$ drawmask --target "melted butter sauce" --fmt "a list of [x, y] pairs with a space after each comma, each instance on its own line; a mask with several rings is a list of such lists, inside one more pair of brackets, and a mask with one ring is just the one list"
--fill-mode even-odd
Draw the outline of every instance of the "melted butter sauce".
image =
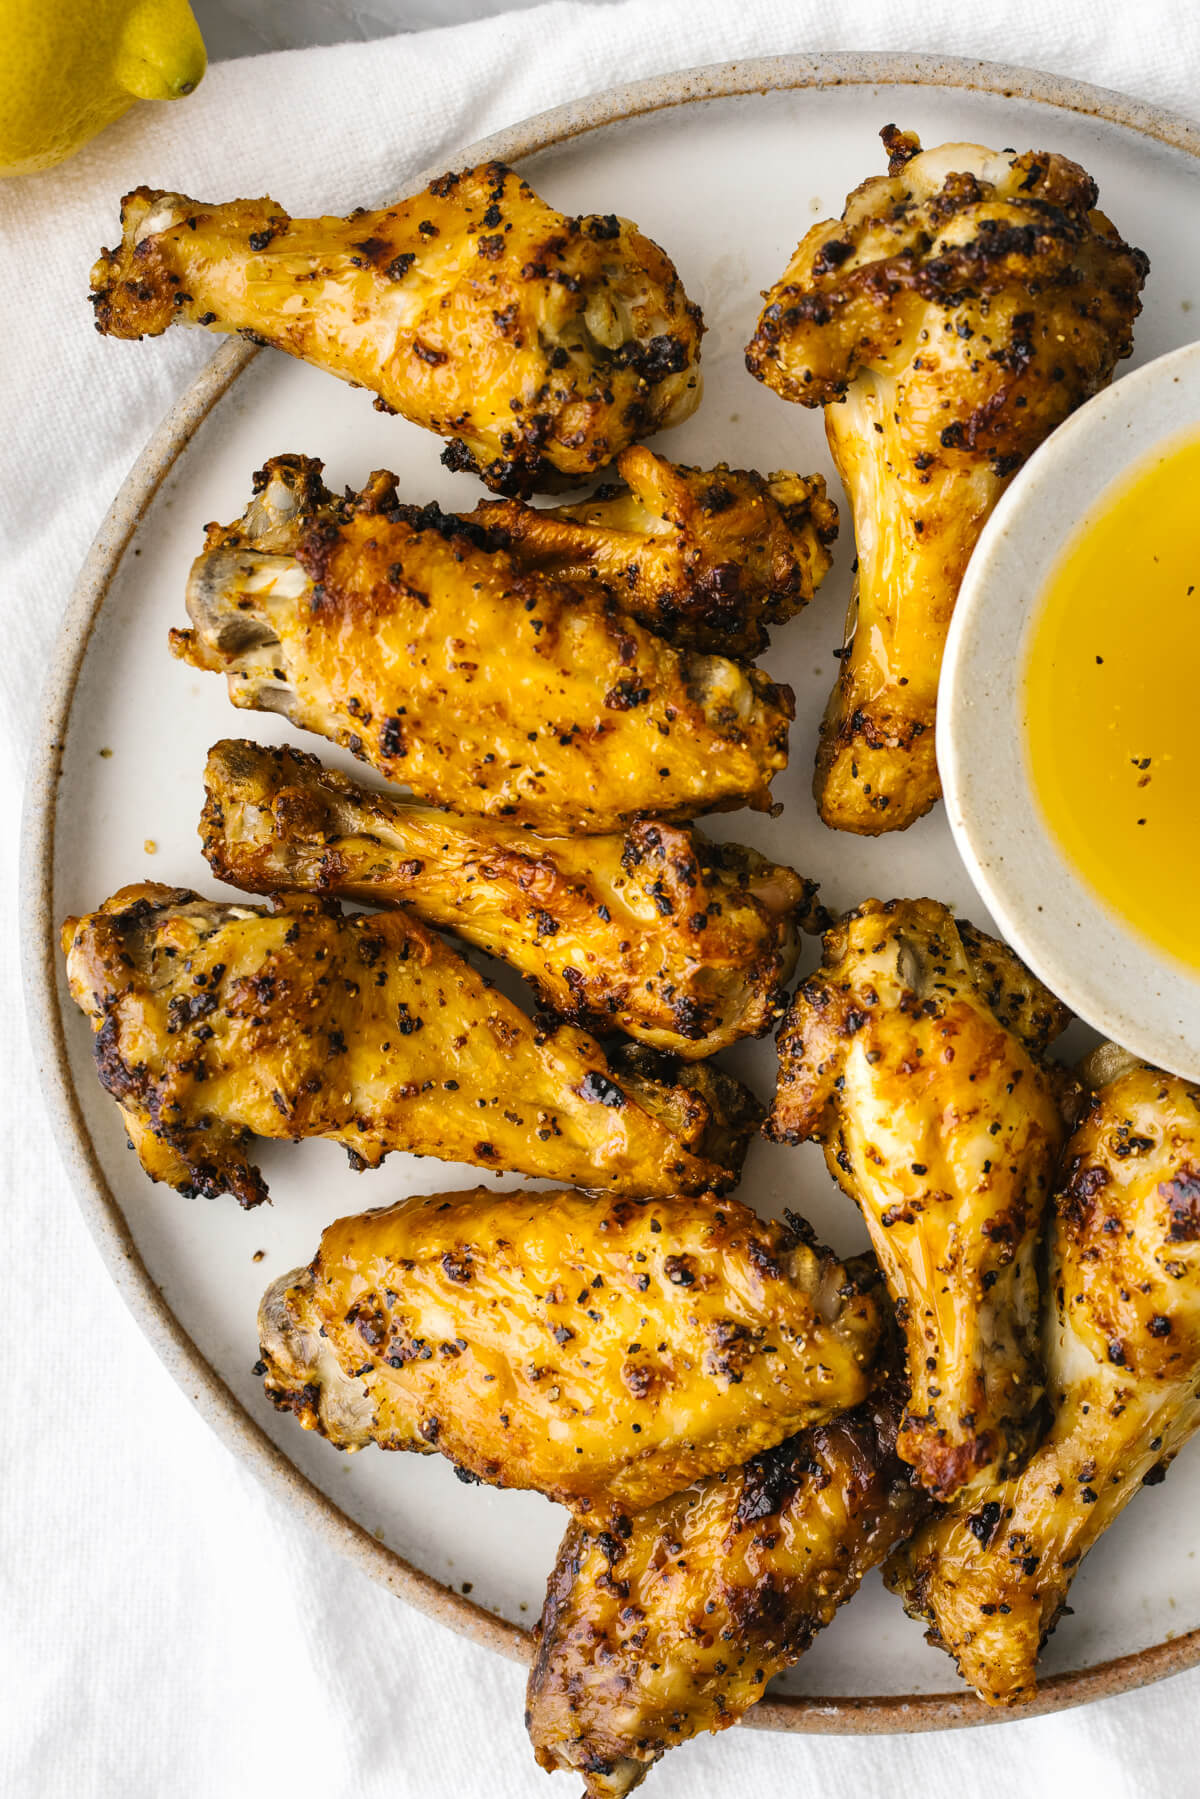
[[1189, 433], [1156, 451], [1109, 491], [1066, 549], [1048, 581], [1029, 637], [1023, 687], [1025, 745], [1036, 795], [1051, 833], [1101, 901], [1147, 938], [1193, 969], [1200, 969], [1200, 433]]

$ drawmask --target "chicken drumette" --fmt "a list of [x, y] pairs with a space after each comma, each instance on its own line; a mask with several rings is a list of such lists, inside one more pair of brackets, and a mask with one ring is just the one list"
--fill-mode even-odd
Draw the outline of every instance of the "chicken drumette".
[[201, 832], [206, 858], [219, 878], [252, 892], [311, 891], [387, 907], [399, 905], [508, 962], [530, 980], [543, 1004], [585, 1028], [623, 1033], [690, 1059], [705, 1057], [743, 1037], [764, 1034], [782, 1013], [802, 930], [819, 928], [815, 884], [739, 845], [713, 843], [693, 828], [645, 820], [620, 835], [551, 837], [497, 822], [459, 817], [398, 797], [371, 792], [300, 751], [226, 740], [209, 751]]
[[1102, 1082], [1067, 1149], [1055, 1202], [1044, 1338], [1052, 1426], [1020, 1474], [976, 1492], [930, 1523], [893, 1562], [887, 1577], [912, 1613], [930, 1623], [930, 1639], [952, 1654], [963, 1676], [990, 1705], [1012, 1705], [1034, 1695], [1037, 1653], [1065, 1608], [1072, 1580], [1084, 1556], [1142, 1486], [1155, 1483], [1200, 1422], [1200, 1089], [1109, 1048], [1093, 1057], [1094, 1077]]
[[603, 1531], [577, 1520], [569, 1526], [549, 1581], [528, 1688], [527, 1723], [538, 1761], [547, 1771], [568, 1770], [584, 1777], [586, 1799], [619, 1799], [639, 1785], [661, 1754], [702, 1731], [726, 1729], [762, 1698], [768, 1680], [796, 1662], [872, 1568], [912, 1531], [929, 1506], [894, 1453], [901, 1403], [888, 1387], [858, 1407], [782, 1443], [734, 1471], [711, 1477]]
[[121, 1106], [129, 1136], [148, 1174], [186, 1192], [214, 1195], [230, 1190], [246, 1206], [266, 1198], [265, 1183], [250, 1156], [250, 1139], [325, 1137], [344, 1144], [356, 1166], [375, 1166], [396, 1149], [637, 1194], [722, 1191], [733, 1184], [760, 1109], [740, 1083], [704, 1064], [677, 1069], [671, 1058], [630, 1045], [623, 1064], [574, 1027], [543, 1031], [424, 926], [400, 912], [345, 917], [334, 904], [296, 896], [278, 900], [273, 911], [206, 901], [187, 891], [149, 884], [124, 888], [90, 916], [66, 920], [62, 937], [72, 996], [93, 1024], [98, 1078]]
[[916, 137], [886, 128], [890, 175], [865, 181], [849, 198], [842, 219], [813, 226], [769, 296], [746, 355], [749, 370], [787, 400], [824, 408], [829, 446], [852, 502], [859, 566], [845, 654], [822, 729], [815, 788], [822, 817], [832, 827], [868, 834], [906, 828], [940, 796], [934, 737], [936, 694], [946, 634], [966, 565], [984, 524], [1014, 472], [1072, 410], [1110, 381], [1117, 360], [1127, 355], [1148, 263], [1096, 208], [1097, 185], [1079, 166], [1056, 154], [997, 152], [957, 143], [922, 152]]
[[819, 1140], [831, 1172], [862, 1211], [906, 1337], [911, 1394], [898, 1449], [934, 1496], [944, 1500], [968, 1483], [974, 1488], [1009, 1466], [1029, 1447], [1039, 1392], [1037, 1243], [1064, 1131], [1055, 1079], [1041, 1064], [1038, 1051], [1066, 1022], [1066, 1013], [1004, 946], [955, 921], [944, 906], [923, 900], [863, 904], [826, 934], [823, 967], [802, 984], [779, 1034], [780, 1084], [766, 1131], [780, 1141]]
[[668, 257], [628, 221], [609, 215], [570, 219], [546, 204], [512, 170], [491, 162], [461, 174], [444, 174], [418, 196], [381, 210], [341, 218], [293, 219], [269, 198], [208, 205], [179, 194], [139, 187], [122, 201], [122, 242], [99, 258], [91, 274], [97, 329], [126, 339], [160, 334], [176, 320], [270, 344], [374, 393], [379, 405], [451, 440], [443, 460], [478, 474], [499, 493], [585, 481], [636, 439], [681, 421], [698, 405], [701, 320]]
[[557, 831], [613, 832], [643, 812], [674, 819], [744, 805], [768, 808], [770, 780], [786, 763], [793, 694], [757, 669], [673, 647], [616, 610], [610, 599], [519, 570], [506, 553], [485, 548], [485, 533], [437, 510], [401, 507], [391, 475], [375, 474], [359, 497], [337, 500], [320, 483], [320, 462], [282, 456], [267, 463], [243, 520], [228, 528], [214, 526], [191, 574], [186, 601], [194, 629], [171, 634], [174, 653], [195, 666], [226, 674], [231, 699], [239, 706], [275, 712], [344, 746], [429, 802]]
[[588, 501], [545, 510], [515, 500], [486, 502], [466, 516], [512, 552], [516, 563], [574, 583], [589, 583], [611, 594], [619, 607], [677, 644], [742, 659], [758, 654], [768, 643], [767, 625], [784, 622], [809, 602], [831, 564], [828, 546], [837, 535], [837, 510], [826, 496], [824, 478], [779, 471], [767, 477], [723, 464], [708, 471], [675, 465], [640, 445], [623, 451], [616, 466], [623, 484], [603, 487]]
[[864, 1398], [881, 1325], [880, 1306], [866, 1285], [795, 1230], [759, 1219], [741, 1204], [708, 1196], [657, 1200], [590, 1198], [577, 1192], [500, 1193], [482, 1189], [413, 1199], [329, 1226], [311, 1267], [285, 1276], [268, 1290], [259, 1313], [267, 1393], [340, 1448], [437, 1449], [470, 1476], [502, 1486], [532, 1488], [581, 1512], [650, 1505], [704, 1475], [725, 1469]]

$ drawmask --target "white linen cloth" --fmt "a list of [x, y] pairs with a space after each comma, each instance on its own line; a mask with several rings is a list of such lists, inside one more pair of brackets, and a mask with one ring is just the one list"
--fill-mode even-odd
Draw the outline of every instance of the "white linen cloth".
[[[265, 1793], [396, 1799], [572, 1795], [576, 1784], [537, 1772], [521, 1727], [523, 1673], [407, 1609], [313, 1538], [218, 1443], [156, 1361], [110, 1286], [77, 1212], [31, 1080], [16, 969], [15, 905], [5, 923], [12, 954], [0, 998], [4, 1409], [0, 1481], [0, 1792], [12, 1799], [232, 1799]], [[114, 235], [115, 197], [143, 180], [200, 194], [281, 193], [293, 209], [339, 210], [404, 185], [420, 167], [453, 159], [466, 142], [552, 104], [643, 75], [729, 58], [791, 50], [906, 49], [1006, 60], [1085, 78], [1187, 111], [1200, 109], [1200, 15], [1190, 0], [1015, 0], [839, 0], [633, 0], [608, 8], [559, 3], [450, 30], [221, 64], [181, 106], [141, 106], [58, 172], [0, 184], [0, 533], [4, 550], [0, 852], [12, 894], [20, 792], [48, 649], [80, 561], [122, 477], [162, 414], [214, 348], [211, 339], [174, 332], [133, 367], [94, 336], [84, 295], [90, 258]], [[852, 1789], [864, 1798], [993, 1799], [1082, 1791], [1113, 1799], [1182, 1795], [1200, 1786], [1200, 1672], [1081, 1711], [967, 1732], [872, 1740], [728, 1732], [671, 1755], [646, 1788], [660, 1799], [772, 1798]]]

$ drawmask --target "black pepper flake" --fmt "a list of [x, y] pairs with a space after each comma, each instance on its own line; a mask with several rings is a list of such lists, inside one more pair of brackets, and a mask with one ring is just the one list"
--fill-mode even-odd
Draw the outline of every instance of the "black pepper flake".
[[[628, 711], [646, 703], [650, 697], [650, 688], [640, 685], [636, 676], [621, 679], [605, 694], [604, 704], [607, 709], [618, 711]], [[661, 775], [670, 771], [660, 771]]]
[[598, 1071], [592, 1070], [586, 1075], [579, 1088], [580, 1095], [586, 1100], [596, 1102], [613, 1109], [619, 1109], [626, 1103], [624, 1094], [614, 1082]]
[[966, 1519], [967, 1527], [983, 1547], [987, 1547], [1000, 1521], [1001, 1507], [997, 1502], [988, 1502]]

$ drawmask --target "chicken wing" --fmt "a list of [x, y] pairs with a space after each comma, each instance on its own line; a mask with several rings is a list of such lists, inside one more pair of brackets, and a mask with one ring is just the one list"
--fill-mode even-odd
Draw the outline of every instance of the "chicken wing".
[[737, 1470], [709, 1478], [601, 1532], [573, 1520], [560, 1548], [535, 1641], [525, 1717], [540, 1766], [584, 1775], [586, 1799], [619, 1799], [637, 1787], [664, 1752], [703, 1731], [726, 1729], [762, 1698], [768, 1680], [797, 1661], [871, 1569], [911, 1532], [929, 1506], [893, 1452], [902, 1403], [885, 1388], [854, 1410], [781, 1443]]
[[519, 572], [505, 554], [477, 547], [483, 533], [431, 507], [419, 512], [396, 503], [394, 477], [376, 474], [360, 497], [338, 501], [320, 484], [320, 462], [280, 456], [256, 477], [256, 494], [237, 526], [209, 528], [208, 547], [193, 566], [186, 599], [194, 630], [171, 633], [174, 653], [195, 666], [225, 674], [235, 705], [285, 714], [295, 724], [338, 742], [423, 798], [468, 814], [502, 817], [556, 831], [611, 832], [643, 812], [675, 819], [746, 804], [768, 809], [770, 780], [785, 764], [793, 695], [759, 670], [673, 648], [615, 610], [608, 599]]
[[1200, 1422], [1200, 1088], [1122, 1056], [1125, 1069], [1100, 1088], [1068, 1146], [1055, 1202], [1045, 1342], [1052, 1427], [1019, 1476], [997, 1482], [933, 1520], [896, 1559], [887, 1576], [910, 1612], [930, 1623], [930, 1639], [953, 1655], [963, 1676], [989, 1705], [1010, 1705], [1033, 1696], [1037, 1654], [1060, 1616], [1080, 1561], [1143, 1485], [1155, 1484]]
[[939, 1500], [992, 1478], [1029, 1448], [1039, 1393], [1037, 1243], [1064, 1131], [1055, 1082], [1032, 1048], [1063, 1027], [1067, 1014], [1003, 946], [959, 929], [947, 909], [931, 900], [868, 902], [826, 933], [823, 967], [802, 984], [779, 1033], [780, 1082], [766, 1131], [779, 1141], [821, 1141], [831, 1172], [862, 1211], [906, 1337], [912, 1396], [897, 1447]]
[[766, 477], [722, 464], [708, 471], [673, 464], [641, 445], [624, 450], [615, 464], [623, 484], [604, 486], [588, 501], [545, 510], [515, 500], [485, 502], [465, 517], [482, 527], [521, 565], [573, 583], [592, 583], [612, 595], [619, 607], [676, 644], [744, 660], [758, 654], [768, 643], [767, 625], [785, 622], [809, 601], [830, 567], [829, 549], [837, 534], [837, 509], [826, 495], [824, 478], [781, 472]]
[[643, 1195], [721, 1190], [733, 1185], [760, 1108], [741, 1084], [705, 1064], [678, 1069], [671, 1059], [631, 1047], [624, 1066], [574, 1027], [543, 1031], [424, 926], [400, 912], [346, 917], [331, 903], [295, 896], [277, 900], [274, 911], [209, 902], [185, 890], [147, 884], [123, 888], [92, 915], [66, 920], [62, 936], [72, 997], [93, 1023], [98, 1078], [121, 1106], [131, 1138], [150, 1177], [207, 1197], [229, 1190], [247, 1207], [266, 1198], [266, 1187], [248, 1152], [251, 1138], [325, 1137], [344, 1144], [356, 1167], [376, 1166], [395, 1149]]
[[1096, 206], [1097, 186], [1079, 166], [1051, 152], [1002, 153], [955, 143], [922, 152], [917, 138], [887, 127], [890, 175], [866, 181], [849, 197], [843, 218], [813, 226], [770, 294], [747, 352], [749, 370], [787, 400], [824, 408], [831, 453], [851, 499], [858, 556], [858, 581], [840, 673], [823, 725], [814, 788], [823, 820], [832, 827], [867, 834], [906, 828], [940, 797], [933, 727], [942, 654], [961, 580], [980, 532], [1013, 473], [1071, 411], [1109, 382], [1117, 360], [1128, 355], [1148, 258], [1126, 244]]
[[695, 829], [642, 820], [623, 835], [548, 838], [515, 826], [454, 816], [401, 798], [370, 792], [299, 751], [224, 740], [209, 752], [201, 833], [205, 856], [217, 877], [252, 893], [305, 890], [387, 907], [398, 905], [508, 962], [531, 981], [542, 1003], [584, 1028], [624, 1033], [690, 1060], [705, 1057], [743, 1037], [762, 1035], [782, 1015], [801, 930], [818, 928], [816, 884], [742, 846], [712, 843]]
[[499, 493], [585, 481], [630, 443], [688, 417], [699, 402], [700, 310], [688, 300], [671, 260], [630, 222], [610, 214], [570, 219], [544, 203], [511, 169], [491, 162], [464, 173], [443, 175], [412, 200], [345, 218], [294, 219], [268, 198], [210, 205], [170, 192], [139, 187], [122, 201], [122, 242], [97, 260], [90, 277], [98, 331], [125, 339], [159, 334], [177, 320], [274, 346], [377, 395], [376, 405], [452, 440], [442, 458], [450, 467], [471, 470]]
[[286, 1276], [268, 1291], [259, 1314], [267, 1393], [340, 1448], [438, 1449], [471, 1478], [539, 1491], [579, 1511], [649, 1505], [706, 1474], [725, 1469], [864, 1398], [881, 1325], [879, 1303], [834, 1258], [782, 1224], [763, 1222], [739, 1203], [710, 1197], [612, 1200], [573, 1192], [499, 1193], [480, 1190], [414, 1199], [329, 1226], [311, 1267]]

